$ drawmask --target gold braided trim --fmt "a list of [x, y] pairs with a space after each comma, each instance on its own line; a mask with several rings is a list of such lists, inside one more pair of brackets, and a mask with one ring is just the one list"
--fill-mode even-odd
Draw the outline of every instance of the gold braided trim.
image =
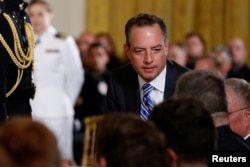
[[14, 55], [10, 48], [10, 47], [5, 46], [8, 45], [5, 41], [3, 37], [2, 39], [3, 41], [1, 41], [8, 52], [11, 58], [17, 67], [21, 69], [25, 69], [25, 68], [29, 67], [33, 60], [33, 56], [35, 44], [35, 40], [32, 26], [28, 23], [26, 21], [24, 26], [25, 28], [25, 34], [27, 39], [28, 45], [28, 49], [26, 55], [24, 52], [22, 48], [18, 33], [16, 29], [15, 25], [12, 20], [10, 16], [5, 13], [4, 12], [4, 17], [5, 17], [9, 24], [13, 35], [14, 41], [14, 49], [15, 53]]
[[23, 74], [23, 70], [27, 68], [32, 64], [33, 60], [33, 56], [35, 44], [35, 40], [32, 26], [28, 23], [25, 21], [24, 25], [26, 38], [28, 44], [27, 53], [25, 54], [20, 41], [20, 38], [17, 31], [16, 27], [11, 18], [8, 14], [4, 13], [3, 15], [9, 24], [13, 35], [14, 41], [14, 54], [10, 47], [1, 34], [0, 35], [0, 41], [10, 56], [15, 65], [18, 67], [18, 73], [16, 82], [12, 88], [7, 92], [6, 97], [7, 97], [13, 93], [19, 84], [22, 78]]
[[6, 93], [6, 97], [10, 96], [16, 89], [18, 86], [22, 78], [23, 74], [23, 70], [19, 69], [18, 68], [18, 73], [16, 82], [12, 88]]
[[32, 62], [33, 61], [26, 61], [22, 59], [18, 59], [13, 52], [5, 40], [1, 34], [0, 35], [0, 41], [10, 56], [12, 60], [19, 69], [25, 69], [29, 67]]

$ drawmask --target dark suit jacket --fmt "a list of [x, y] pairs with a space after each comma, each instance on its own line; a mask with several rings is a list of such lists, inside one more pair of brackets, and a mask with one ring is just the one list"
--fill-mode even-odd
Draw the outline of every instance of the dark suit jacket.
[[246, 140], [247, 143], [250, 147], [250, 135]]
[[237, 69], [231, 69], [228, 74], [227, 77], [228, 78], [240, 78], [244, 79], [249, 82], [250, 82], [250, 69], [246, 64]]
[[217, 143], [217, 150], [220, 151], [250, 151], [250, 148], [248, 144], [239, 136], [230, 129], [229, 125], [226, 125], [215, 128], [217, 129], [218, 136]]
[[[110, 80], [107, 98], [107, 112], [112, 112], [116, 111], [121, 112], [134, 112], [139, 114], [141, 101], [140, 100], [140, 90], [139, 86], [138, 75], [134, 69], [133, 68], [131, 64], [130, 64], [123, 66], [112, 73], [111, 80]], [[164, 94], [164, 99], [172, 96], [174, 92], [175, 88], [175, 84], [180, 75], [187, 71], [187, 69], [183, 67], [172, 61], [168, 60], [167, 63], [167, 67], [166, 82]]]

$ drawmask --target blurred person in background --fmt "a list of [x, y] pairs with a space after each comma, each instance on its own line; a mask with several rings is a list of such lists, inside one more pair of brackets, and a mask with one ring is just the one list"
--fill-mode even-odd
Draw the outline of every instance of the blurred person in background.
[[59, 149], [64, 160], [69, 162], [73, 160], [73, 152], [72, 148], [73, 132], [74, 106], [82, 85], [84, 77], [83, 70], [81, 65], [80, 54], [74, 39], [70, 36], [67, 36], [57, 32], [57, 31], [51, 24], [53, 13], [49, 2], [45, 0], [31, 0], [28, 9], [30, 16], [31, 22], [34, 28], [36, 39], [36, 44], [34, 58], [34, 81], [36, 85], [36, 94], [32, 103], [32, 115], [33, 119], [41, 122], [51, 130], [57, 138]]
[[87, 52], [87, 57], [89, 64], [89, 68], [87, 72], [86, 70], [85, 77], [85, 81], [82, 88], [75, 107], [75, 119], [74, 142], [74, 155], [76, 160], [79, 165], [82, 157], [82, 147], [84, 130], [85, 128], [83, 120], [88, 116], [99, 115], [104, 113], [106, 109], [106, 100], [107, 94], [108, 84], [110, 77], [110, 73], [107, 69], [107, 65], [109, 61], [109, 56], [104, 47], [101, 43], [94, 43], [89, 46], [88, 54]]
[[231, 39], [230, 40], [228, 43], [229, 48], [231, 49], [232, 55], [232, 68], [228, 74], [228, 78], [241, 78], [247, 80], [249, 83], [250, 81], [250, 70], [246, 63], [246, 60], [248, 53], [247, 49], [244, 42], [241, 38], [237, 37], [235, 37]]
[[191, 32], [187, 34], [186, 33], [185, 40], [185, 46], [188, 58], [187, 67], [191, 69], [195, 68], [194, 67], [194, 63], [197, 58], [205, 54], [206, 52], [206, 44], [205, 40], [201, 34], [197, 32]]
[[204, 70], [212, 72], [222, 78], [223, 78], [220, 70], [221, 66], [221, 62], [219, 60], [214, 54], [210, 53], [210, 54], [205, 55], [198, 58], [196, 60], [194, 65], [194, 69], [197, 70]]
[[87, 53], [90, 45], [95, 42], [95, 37], [92, 33], [88, 32], [85, 32], [81, 33], [77, 39], [77, 43], [80, 53], [82, 64], [85, 70], [89, 69], [88, 68], [88, 64]]
[[230, 50], [227, 46], [221, 45], [217, 45], [219, 46], [215, 46], [215, 49], [214, 47], [213, 52], [218, 59], [221, 64], [220, 70], [222, 75], [223, 79], [226, 79], [230, 70], [231, 70], [232, 64], [232, 54]]
[[187, 56], [186, 51], [184, 47], [181, 43], [175, 42], [170, 42], [169, 47], [168, 58], [176, 62], [180, 65], [185, 67], [187, 63]]
[[97, 34], [96, 35], [96, 42], [98, 42], [102, 44], [105, 48], [109, 56], [110, 56], [108, 66], [107, 64], [107, 69], [111, 71], [112, 71], [116, 68], [121, 66], [122, 65], [123, 65], [122, 61], [118, 58], [118, 56], [116, 52], [115, 44], [110, 34], [109, 33], [101, 32]]
[[77, 102], [76, 105], [76, 115], [81, 115], [80, 120], [87, 116], [97, 115], [102, 114], [106, 111], [106, 97], [108, 88], [108, 84], [110, 76], [110, 72], [107, 69], [107, 65], [109, 61], [109, 56], [104, 47], [101, 43], [93, 43], [89, 48], [88, 54], [89, 64], [89, 69], [85, 74], [85, 81], [84, 83]]

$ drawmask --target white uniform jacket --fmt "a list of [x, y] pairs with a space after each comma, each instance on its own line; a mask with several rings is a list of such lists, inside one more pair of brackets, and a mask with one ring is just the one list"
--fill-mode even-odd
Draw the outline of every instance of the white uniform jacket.
[[32, 113], [33, 116], [50, 118], [59, 117], [64, 117], [73, 116], [74, 112], [73, 106], [77, 98], [84, 80], [84, 76], [80, 58], [79, 51], [76, 44], [74, 40], [71, 36], [63, 37], [57, 34], [56, 30], [52, 26], [46, 32], [39, 37], [39, 39], [36, 35], [36, 45], [34, 55], [34, 82], [36, 86], [36, 90], [34, 99], [35, 100], [31, 101]]

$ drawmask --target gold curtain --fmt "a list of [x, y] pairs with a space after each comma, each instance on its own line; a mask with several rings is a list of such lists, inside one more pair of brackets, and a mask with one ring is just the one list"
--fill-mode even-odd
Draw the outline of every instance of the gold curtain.
[[[231, 37], [236, 36], [242, 37], [250, 51], [250, 21], [248, 17], [250, 14], [250, 0], [174, 0], [97, 0], [86, 0], [86, 30], [95, 33], [102, 31], [109, 32], [113, 38], [117, 48], [118, 53], [121, 59], [124, 59], [123, 46], [125, 40], [124, 33], [124, 26], [129, 18], [139, 13], [145, 12], [155, 14], [161, 17], [166, 21], [168, 28], [168, 36], [170, 41], [178, 41], [183, 42], [185, 34], [191, 31], [196, 31], [201, 33], [204, 37], [207, 43], [208, 49], [209, 50], [216, 45], [221, 44], [225, 44]], [[250, 58], [248, 58], [249, 62]]]

